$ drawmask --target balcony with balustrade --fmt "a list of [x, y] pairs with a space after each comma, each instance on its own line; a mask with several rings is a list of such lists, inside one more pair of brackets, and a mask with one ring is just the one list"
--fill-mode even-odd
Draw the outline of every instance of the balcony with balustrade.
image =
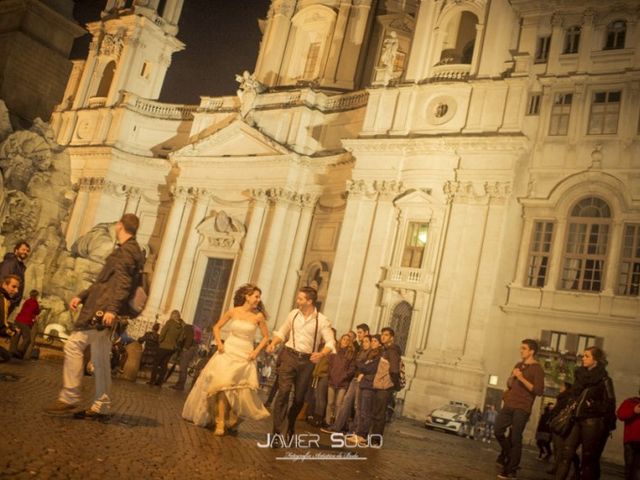
[[430, 291], [432, 284], [432, 275], [424, 269], [420, 268], [391, 266], [383, 268], [384, 272], [383, 279], [380, 286], [387, 287], [404, 288], [421, 291]]

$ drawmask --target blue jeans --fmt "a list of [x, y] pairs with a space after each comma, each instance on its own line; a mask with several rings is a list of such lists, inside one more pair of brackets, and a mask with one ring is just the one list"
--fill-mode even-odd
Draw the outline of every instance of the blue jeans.
[[[337, 431], [343, 431], [347, 426], [350, 415], [356, 398], [356, 394], [359, 389], [359, 384], [354, 377], [350, 383], [344, 398], [342, 404], [338, 409], [333, 424], [331, 425], [331, 429]], [[356, 420], [355, 424], [357, 424], [358, 407], [356, 404]], [[357, 430], [357, 425], [356, 425], [352, 430]]]
[[367, 389], [361, 389], [360, 392], [359, 418], [357, 423], [357, 435], [361, 437], [366, 438], [369, 433], [369, 429], [372, 423], [375, 394], [375, 390]]
[[[520, 409], [516, 409], [504, 406], [497, 416], [495, 424], [495, 436], [501, 447], [502, 451], [501, 455], [509, 461], [505, 466], [505, 473], [515, 473], [520, 463], [522, 451], [522, 440], [523, 432], [530, 417], [530, 413]], [[511, 426], [511, 433], [509, 437], [506, 436], [506, 429]]]

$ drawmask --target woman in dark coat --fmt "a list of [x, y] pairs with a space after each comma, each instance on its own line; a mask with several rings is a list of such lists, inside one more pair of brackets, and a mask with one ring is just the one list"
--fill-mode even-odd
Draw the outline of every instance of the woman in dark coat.
[[615, 428], [616, 421], [615, 410], [616, 403], [612, 380], [606, 370], [606, 356], [600, 348], [594, 346], [585, 349], [582, 359], [582, 366], [575, 370], [575, 382], [570, 392], [572, 399], [579, 401], [575, 411], [575, 421], [572, 429], [565, 440], [558, 464], [555, 476], [555, 480], [566, 480], [573, 456], [581, 444], [582, 456], [580, 479], [585, 480], [596, 480], [600, 478], [600, 458], [610, 432]]

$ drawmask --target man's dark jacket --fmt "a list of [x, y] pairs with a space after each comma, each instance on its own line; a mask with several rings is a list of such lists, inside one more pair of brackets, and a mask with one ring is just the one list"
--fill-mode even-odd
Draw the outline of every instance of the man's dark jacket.
[[20, 283], [18, 293], [11, 300], [9, 311], [10, 314], [20, 303], [22, 299], [24, 291], [25, 277], [26, 265], [21, 261], [18, 258], [14, 253], [10, 252], [5, 254], [3, 261], [0, 264], [0, 281], [5, 277], [9, 275], [15, 275], [20, 278]]
[[127, 305], [132, 293], [134, 279], [143, 266], [144, 256], [136, 240], [132, 237], [116, 248], [107, 258], [105, 264], [92, 285], [78, 295], [83, 306], [75, 323], [75, 329], [80, 330], [90, 328], [87, 324], [97, 311], [110, 312], [121, 315], [125, 314], [127, 310]]

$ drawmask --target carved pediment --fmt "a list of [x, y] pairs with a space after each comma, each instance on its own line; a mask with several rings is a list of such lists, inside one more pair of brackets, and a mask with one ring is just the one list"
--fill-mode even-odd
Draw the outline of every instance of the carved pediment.
[[238, 249], [241, 241], [245, 235], [246, 229], [243, 223], [229, 216], [222, 210], [217, 212], [213, 212], [198, 225], [196, 229], [208, 246], [213, 247], [231, 249]]
[[292, 153], [287, 149], [259, 131], [240, 120], [236, 120], [227, 126], [175, 152], [174, 157], [223, 157], [272, 156]]

